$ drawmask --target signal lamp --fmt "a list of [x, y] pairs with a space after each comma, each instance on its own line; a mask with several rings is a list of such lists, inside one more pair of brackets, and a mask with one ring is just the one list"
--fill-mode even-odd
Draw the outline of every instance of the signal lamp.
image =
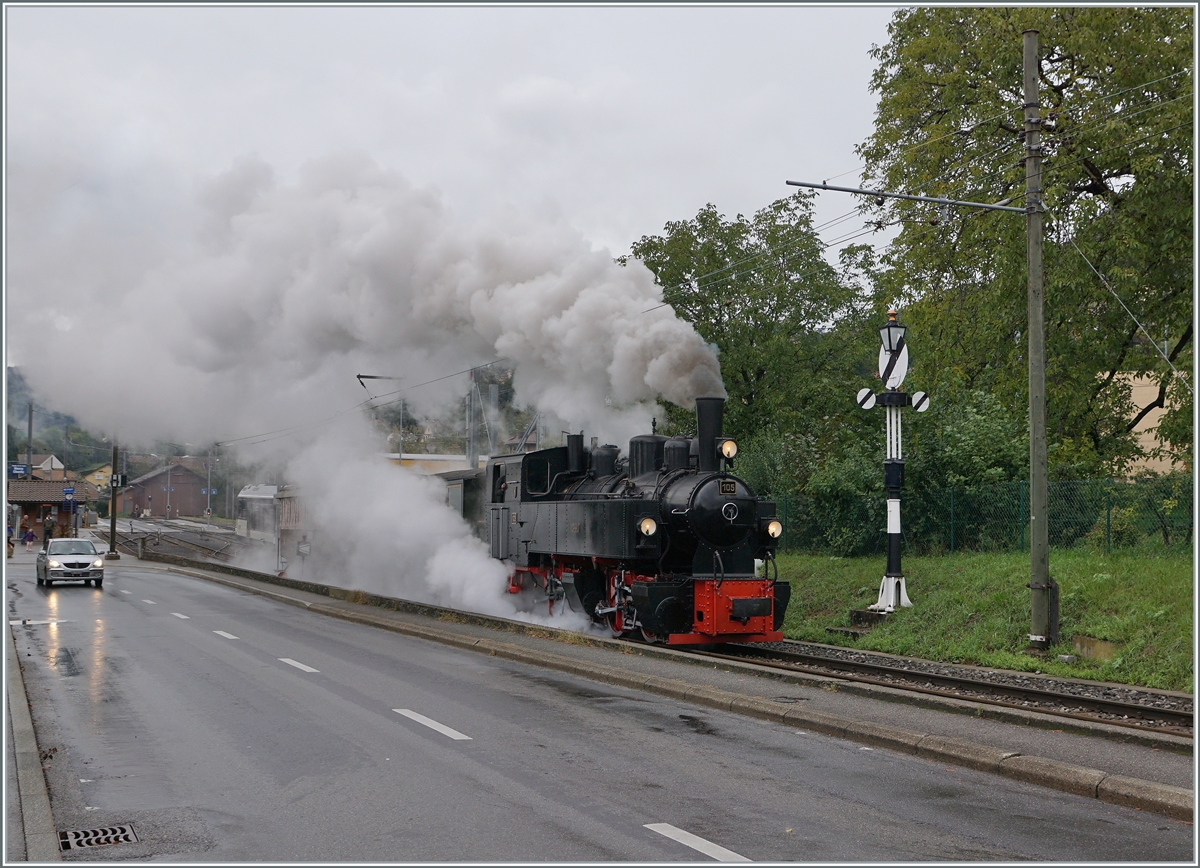
[[653, 518], [645, 517], [639, 522], [639, 531], [647, 537], [652, 536], [657, 532], [657, 523]]
[[723, 457], [727, 459], [732, 459], [736, 456], [738, 449], [736, 442], [731, 439], [724, 439], [720, 445], [720, 451]]
[[892, 308], [888, 313], [888, 322], [879, 332], [884, 349], [889, 353], [894, 353], [899, 350], [901, 341], [906, 331], [905, 327], [899, 324], [896, 311]]
[[778, 519], [769, 521], [766, 529], [769, 536], [776, 539], [781, 536], [783, 528], [782, 524]]

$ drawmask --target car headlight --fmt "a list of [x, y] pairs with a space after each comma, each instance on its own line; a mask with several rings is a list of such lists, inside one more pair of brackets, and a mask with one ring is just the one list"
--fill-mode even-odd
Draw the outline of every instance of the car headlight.
[[723, 457], [727, 459], [732, 459], [736, 456], [738, 449], [736, 442], [731, 439], [725, 439], [720, 446], [720, 451]]
[[639, 531], [644, 535], [648, 537], [654, 535], [657, 530], [657, 523], [652, 517], [644, 517], [639, 523]]
[[51, 568], [60, 568], [62, 564], [58, 561], [51, 558], [48, 562], [48, 566]]
[[104, 560], [102, 558], [98, 558], [93, 562], [92, 566], [96, 568], [103, 568], [104, 564]]
[[782, 534], [783, 528], [782, 523], [778, 520], [771, 520], [767, 525], [766, 529], [769, 536], [773, 538], [779, 538]]

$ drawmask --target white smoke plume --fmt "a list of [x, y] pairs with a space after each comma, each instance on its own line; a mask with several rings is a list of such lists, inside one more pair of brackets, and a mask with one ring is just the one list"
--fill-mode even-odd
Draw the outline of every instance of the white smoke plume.
[[657, 397], [689, 407], [698, 394], [724, 394], [714, 350], [666, 306], [648, 270], [636, 262], [622, 268], [563, 224], [539, 224], [509, 213], [486, 225], [465, 225], [453, 220], [432, 192], [414, 189], [398, 173], [381, 169], [361, 155], [340, 155], [307, 164], [295, 184], [278, 184], [270, 167], [252, 159], [198, 185], [187, 240], [161, 251], [137, 276], [98, 267], [90, 279], [78, 269], [64, 281], [49, 249], [40, 263], [24, 263], [20, 246], [9, 244], [15, 267], [9, 290], [32, 303], [10, 308], [10, 338], [32, 358], [50, 328], [58, 342], [99, 335], [131, 377], [137, 400], [119, 400], [66, 365], [33, 365], [28, 375], [34, 386], [105, 430], [140, 436], [152, 431], [168, 439], [225, 439], [317, 421], [316, 408], [339, 410], [360, 398], [355, 373], [402, 375], [409, 384], [502, 357], [515, 368], [516, 400], [617, 442], [647, 426]]
[[[8, 340], [30, 384], [45, 403], [124, 441], [207, 442], [300, 427], [267, 448], [296, 453], [289, 470], [329, 521], [330, 537], [345, 543], [346, 575], [340, 584], [396, 593], [399, 573], [421, 576], [427, 595], [450, 604], [481, 606], [479, 587], [502, 588], [495, 566], [444, 509], [429, 509], [442, 498], [429, 481], [381, 471], [364, 440], [330, 446], [329, 418], [351, 419], [364, 395], [354, 376], [360, 372], [404, 377], [398, 388], [502, 357], [514, 370], [515, 400], [617, 444], [647, 430], [659, 398], [690, 407], [698, 395], [724, 395], [715, 351], [663, 301], [651, 273], [636, 261], [622, 268], [568, 226], [509, 213], [470, 226], [453, 219], [433, 191], [416, 189], [397, 172], [381, 168], [361, 154], [340, 154], [311, 162], [288, 184], [262, 161], [246, 158], [216, 177], [197, 180], [190, 202], [157, 201], [155, 219], [132, 222], [117, 206], [138, 183], [130, 174], [104, 179], [66, 214], [30, 206], [34, 196], [18, 183], [9, 207]], [[108, 377], [49, 359], [48, 345], [104, 347]], [[463, 388], [453, 379], [412, 398], [434, 403]]]

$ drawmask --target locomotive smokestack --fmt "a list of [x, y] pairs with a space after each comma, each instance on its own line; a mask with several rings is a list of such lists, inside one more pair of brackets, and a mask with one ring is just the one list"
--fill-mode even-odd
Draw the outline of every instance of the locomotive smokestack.
[[718, 470], [717, 440], [722, 434], [723, 407], [725, 399], [718, 397], [701, 397], [696, 399], [698, 442], [698, 470], [712, 472]]
[[577, 434], [567, 434], [568, 461], [568, 473], [573, 474], [581, 474], [585, 472], [584, 452], [583, 443], [583, 432]]

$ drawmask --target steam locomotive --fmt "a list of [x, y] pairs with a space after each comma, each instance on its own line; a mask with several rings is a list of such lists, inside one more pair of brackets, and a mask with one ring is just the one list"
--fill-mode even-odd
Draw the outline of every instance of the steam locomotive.
[[490, 544], [492, 556], [510, 565], [509, 593], [544, 592], [551, 611], [561, 602], [607, 626], [614, 636], [637, 634], [647, 641], [683, 645], [782, 640], [781, 627], [790, 596], [790, 584], [767, 577], [782, 529], [774, 503], [755, 496], [746, 483], [727, 471], [738, 446], [722, 434], [723, 398], [697, 399], [697, 437], [634, 436], [623, 460], [616, 445], [584, 445], [584, 434], [568, 434], [566, 446], [489, 458], [484, 468], [441, 474], [448, 487], [448, 499]]

